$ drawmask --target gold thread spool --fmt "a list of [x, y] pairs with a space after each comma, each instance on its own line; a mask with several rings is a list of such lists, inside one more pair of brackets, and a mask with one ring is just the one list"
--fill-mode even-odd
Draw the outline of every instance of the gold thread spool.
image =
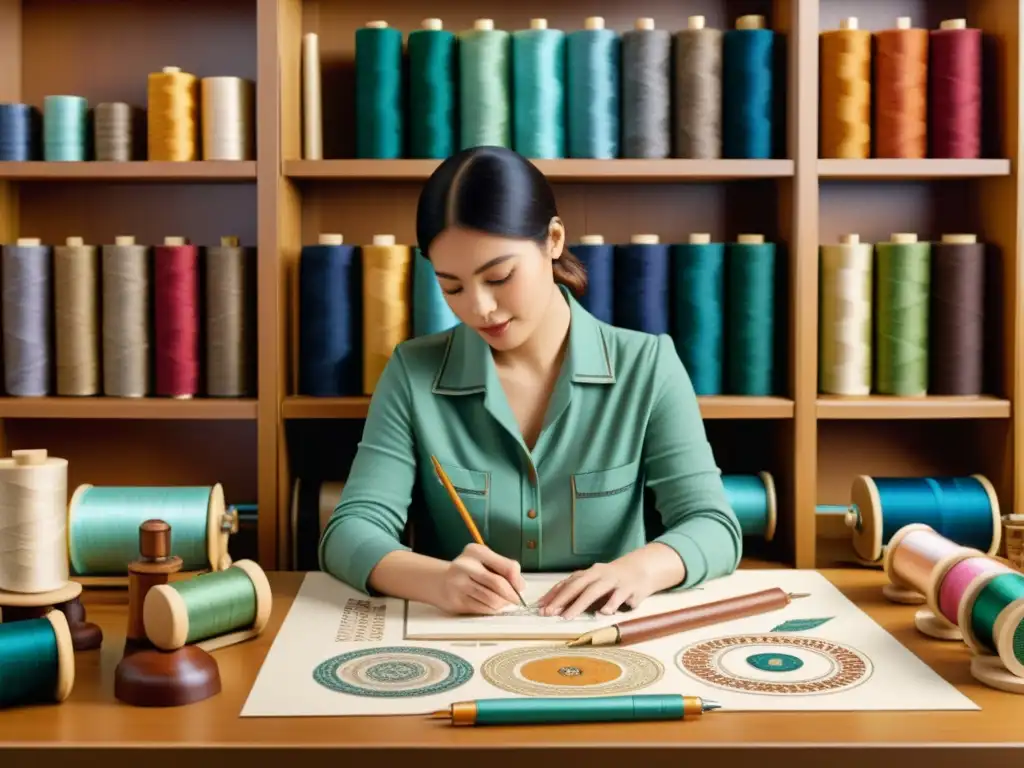
[[375, 235], [371, 244], [362, 247], [364, 307], [363, 325], [364, 343], [364, 363], [363, 378], [364, 394], [371, 395], [396, 346], [410, 337], [410, 309], [409, 305], [411, 254], [411, 247], [396, 244], [394, 235]]
[[867, 159], [871, 155], [871, 97], [872, 35], [870, 31], [859, 29], [856, 16], [842, 20], [839, 30], [825, 30], [820, 34], [821, 54], [821, 158]]
[[64, 245], [54, 246], [54, 295], [56, 374], [56, 391], [59, 396], [90, 396], [98, 394], [100, 390], [99, 311], [99, 260], [97, 246], [86, 246], [82, 237], [67, 237]]
[[147, 135], [148, 159], [152, 161], [193, 161], [198, 159], [198, 128], [197, 124], [198, 100], [198, 81], [195, 75], [182, 72], [178, 67], [165, 67], [160, 73], [150, 73], [148, 80], [148, 131]]
[[253, 82], [237, 77], [218, 76], [202, 78], [201, 85], [202, 156], [204, 160], [217, 160], [238, 161], [249, 160], [254, 157], [254, 105], [255, 91]]
[[869, 244], [862, 244], [857, 234], [841, 236], [839, 245], [823, 244], [820, 248], [821, 274], [820, 345], [820, 391], [827, 394], [854, 396], [870, 395], [872, 370], [872, 291], [873, 247]]

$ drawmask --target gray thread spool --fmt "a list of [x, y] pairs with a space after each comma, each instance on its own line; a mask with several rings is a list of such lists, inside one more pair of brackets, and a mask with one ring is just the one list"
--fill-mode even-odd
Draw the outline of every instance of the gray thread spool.
[[118, 236], [114, 245], [105, 245], [102, 252], [103, 340], [103, 370], [104, 392], [108, 396], [131, 397], [143, 397], [150, 394], [150, 370], [149, 359], [150, 337], [150, 293], [149, 252], [146, 246], [136, 245], [132, 236]]
[[667, 158], [671, 151], [671, 124], [670, 120], [671, 88], [671, 34], [666, 30], [655, 29], [653, 18], [638, 18], [634, 29], [627, 31], [622, 35], [623, 155], [629, 158]]
[[54, 300], [56, 367], [56, 391], [59, 396], [89, 396], [98, 394], [100, 389], [100, 364], [98, 338], [99, 311], [98, 248], [84, 245], [82, 237], [68, 237], [63, 246], [54, 246]]
[[51, 365], [51, 311], [52, 279], [50, 249], [35, 238], [19, 238], [14, 245], [4, 245], [2, 261], [2, 318], [6, 391], [10, 396], [31, 397], [50, 395]]
[[688, 21], [688, 28], [676, 33], [675, 80], [675, 157], [691, 159], [720, 159], [722, 152], [722, 30], [705, 28], [704, 16], [691, 16]]
[[250, 392], [250, 344], [252, 337], [250, 322], [253, 315], [249, 306], [250, 293], [248, 289], [252, 270], [250, 259], [253, 251], [239, 246], [237, 237], [222, 237], [220, 245], [207, 248], [205, 269], [206, 281], [206, 343], [207, 395], [213, 397], [242, 397]]
[[122, 102], [97, 104], [94, 114], [94, 141], [96, 161], [107, 161], [126, 162], [133, 160], [133, 146], [134, 114], [130, 105]]

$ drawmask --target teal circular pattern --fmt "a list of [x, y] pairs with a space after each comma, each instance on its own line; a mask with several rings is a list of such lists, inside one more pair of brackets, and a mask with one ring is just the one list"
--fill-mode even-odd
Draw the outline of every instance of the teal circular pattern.
[[759, 670], [773, 672], [785, 672], [800, 669], [804, 664], [803, 660], [795, 656], [787, 654], [767, 653], [757, 653], [746, 658], [747, 663]]
[[329, 690], [350, 695], [389, 698], [436, 695], [452, 690], [464, 684], [473, 677], [474, 669], [470, 663], [456, 655], [439, 649], [401, 646], [359, 649], [335, 656], [317, 665], [312, 674], [315, 681]]

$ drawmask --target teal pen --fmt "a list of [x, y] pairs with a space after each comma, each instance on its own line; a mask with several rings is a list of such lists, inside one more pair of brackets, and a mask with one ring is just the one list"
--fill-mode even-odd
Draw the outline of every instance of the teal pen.
[[705, 712], [720, 709], [721, 705], [698, 697], [667, 694], [622, 696], [563, 698], [485, 699], [453, 703], [449, 709], [433, 713], [432, 719], [449, 719], [452, 725], [517, 725], [670, 720], [682, 720], [701, 716]]

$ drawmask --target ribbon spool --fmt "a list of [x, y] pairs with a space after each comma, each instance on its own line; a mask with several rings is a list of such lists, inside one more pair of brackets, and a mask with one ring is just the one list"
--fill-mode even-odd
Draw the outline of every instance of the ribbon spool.
[[910, 605], [925, 603], [936, 564], [961, 553], [977, 551], [961, 546], [936, 532], [932, 527], [918, 522], [903, 527], [894, 534], [885, 550], [883, 570], [890, 583], [883, 587], [883, 594], [892, 602]]
[[264, 571], [252, 560], [240, 560], [225, 570], [200, 575], [188, 580], [154, 586], [147, 592], [143, 608], [143, 621], [147, 638], [158, 648], [165, 651], [173, 651], [190, 644], [208, 652], [256, 637], [265, 629], [271, 613], [272, 592]]
[[914, 623], [921, 632], [937, 639], [950, 640], [963, 639], [958, 622], [958, 612], [966, 587], [978, 576], [984, 573], [1004, 573], [1013, 571], [1000, 561], [979, 551], [971, 549], [961, 549], [942, 559], [934, 565], [925, 594], [928, 607], [917, 612]]
[[12, 622], [0, 623], [0, 709], [46, 702], [61, 703], [70, 695], [75, 683], [75, 657], [69, 622], [62, 612], [53, 610], [41, 618]]
[[957, 619], [964, 641], [975, 654], [971, 661], [971, 674], [980, 682], [996, 689], [1014, 693], [1024, 693], [1024, 574], [1007, 568], [980, 573], [969, 582], [959, 604]]

